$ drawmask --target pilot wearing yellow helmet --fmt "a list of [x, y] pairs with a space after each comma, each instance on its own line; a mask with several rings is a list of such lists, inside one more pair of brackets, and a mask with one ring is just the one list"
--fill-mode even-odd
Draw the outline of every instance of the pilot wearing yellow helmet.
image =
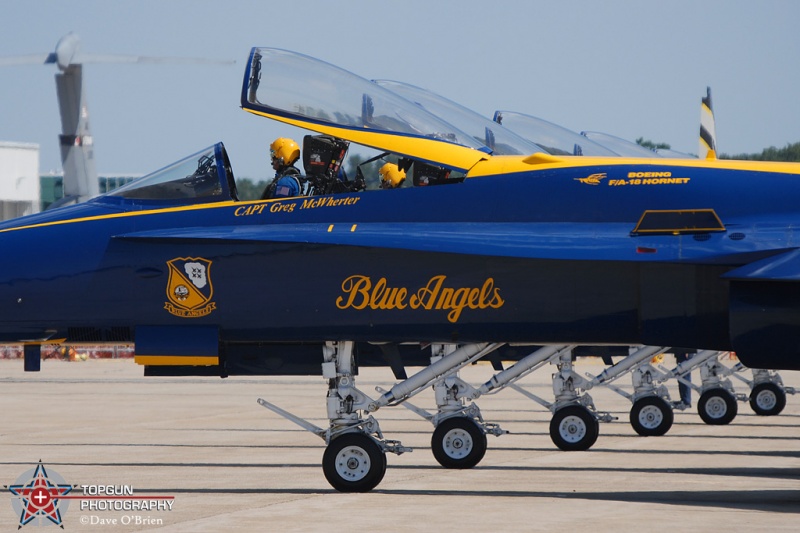
[[393, 163], [386, 163], [379, 169], [380, 179], [380, 187], [383, 189], [391, 189], [401, 187], [406, 178], [406, 174], [404, 170], [399, 169], [398, 165]]
[[274, 140], [270, 145], [271, 166], [277, 172], [272, 182], [266, 187], [261, 199], [278, 198], [299, 196], [302, 192], [301, 173], [293, 164], [300, 158], [300, 147], [293, 139], [280, 137]]

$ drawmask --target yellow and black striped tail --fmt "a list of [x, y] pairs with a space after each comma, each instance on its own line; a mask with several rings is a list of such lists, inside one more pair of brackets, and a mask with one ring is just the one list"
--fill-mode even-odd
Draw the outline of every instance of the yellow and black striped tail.
[[713, 112], [710, 87], [707, 87], [707, 95], [702, 98], [701, 107], [700, 125], [699, 146], [698, 158], [702, 159], [716, 159], [716, 143], [715, 122]]

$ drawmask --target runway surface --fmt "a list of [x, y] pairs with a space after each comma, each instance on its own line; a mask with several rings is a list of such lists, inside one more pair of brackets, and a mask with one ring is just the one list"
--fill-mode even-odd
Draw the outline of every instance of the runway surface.
[[[511, 434], [490, 438], [485, 459], [472, 470], [446, 470], [439, 466], [430, 452], [431, 424], [402, 407], [380, 409], [375, 415], [386, 437], [415, 448], [412, 454], [388, 455], [388, 472], [379, 487], [368, 494], [341, 494], [330, 488], [321, 471], [323, 440], [256, 404], [261, 397], [324, 427], [326, 382], [320, 377], [232, 378], [146, 378], [132, 360], [44, 361], [41, 373], [23, 373], [22, 360], [0, 362], [0, 478], [0, 531], [17, 530], [20, 520], [10, 488], [30, 480], [40, 462], [51, 480], [60, 475], [75, 497], [61, 516], [65, 531], [172, 531], [176, 532], [261, 531], [440, 531], [754, 531], [797, 531], [800, 523], [800, 395], [788, 396], [786, 410], [776, 417], [755, 416], [747, 403], [738, 403], [739, 414], [729, 426], [708, 426], [694, 409], [676, 413], [673, 428], [663, 437], [639, 437], [628, 423], [630, 401], [606, 388], [589, 391], [598, 408], [620, 418], [601, 427], [597, 443], [587, 452], [561, 452], [549, 437], [550, 412], [511, 389], [477, 401], [487, 421], [497, 422]], [[387, 388], [395, 383], [389, 369], [362, 369], [356, 385], [369, 395], [377, 385]], [[520, 385], [536, 395], [552, 401], [551, 366], [523, 379]], [[462, 370], [462, 378], [477, 386], [492, 376], [491, 366], [480, 364]], [[604, 369], [598, 360], [579, 360], [576, 370], [596, 374]], [[433, 394], [427, 390], [411, 401], [425, 408], [433, 408]], [[785, 385], [800, 388], [800, 372], [782, 372]], [[123, 494], [114, 499], [85, 496], [106, 487]], [[141, 502], [156, 500], [173, 508], [165, 511]], [[736, 391], [750, 393], [745, 384], [734, 380]], [[673, 399], [678, 395], [675, 381], [668, 383]], [[625, 375], [619, 383], [627, 388], [631, 379]], [[22, 528], [38, 530], [34, 521]]]

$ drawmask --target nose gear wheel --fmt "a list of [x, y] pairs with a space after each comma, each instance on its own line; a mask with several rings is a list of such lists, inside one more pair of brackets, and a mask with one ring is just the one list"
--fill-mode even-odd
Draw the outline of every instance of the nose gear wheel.
[[550, 428], [551, 439], [557, 447], [565, 451], [586, 451], [596, 442], [599, 432], [599, 425], [597, 420], [585, 407], [577, 405], [571, 405], [558, 410], [551, 419]]
[[733, 395], [724, 389], [720, 388], [713, 388], [706, 391], [702, 394], [698, 403], [698, 412], [703, 421], [707, 424], [712, 425], [725, 425], [730, 423], [735, 417], [738, 411], [736, 400]]
[[779, 386], [774, 383], [768, 382], [754, 386], [750, 396], [750, 405], [752, 409], [757, 415], [764, 416], [773, 416], [778, 414], [784, 409], [786, 402], [786, 394]]
[[333, 488], [341, 492], [368, 492], [380, 483], [386, 472], [386, 458], [385, 454], [373, 438], [363, 433], [347, 433], [332, 440], [323, 454], [322, 466], [326, 478]]
[[633, 428], [639, 435], [646, 436], [661, 436], [667, 433], [672, 426], [674, 418], [672, 409], [666, 401], [657, 396], [648, 396], [639, 399], [635, 402], [630, 412], [630, 422]]
[[431, 447], [435, 458], [444, 468], [459, 469], [471, 468], [478, 464], [484, 456], [487, 448], [487, 442], [486, 435], [476, 423], [470, 418], [458, 416], [446, 419], [438, 425], [432, 436]]

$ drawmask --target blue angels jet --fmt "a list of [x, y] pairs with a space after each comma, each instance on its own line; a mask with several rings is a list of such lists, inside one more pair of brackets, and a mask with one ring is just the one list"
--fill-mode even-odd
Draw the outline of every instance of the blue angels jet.
[[[482, 134], [466, 133], [384, 87], [311, 57], [272, 48], [254, 48], [248, 57], [240, 103], [246, 112], [316, 132], [303, 142], [304, 184], [298, 197], [239, 202], [231, 163], [221, 142], [113, 191], [84, 203], [0, 223], [0, 342], [25, 342], [26, 370], [37, 370], [42, 342], [136, 342], [136, 359], [148, 375], [264, 375], [319, 374], [328, 379], [328, 428], [307, 427], [327, 440], [322, 468], [328, 481], [339, 491], [369, 491], [381, 481], [386, 468], [385, 451], [403, 452], [401, 444], [384, 439], [371, 412], [397, 402], [448, 368], [483, 357], [512, 358], [520, 345], [646, 345], [734, 351], [751, 368], [800, 369], [800, 248], [795, 229], [800, 221], [800, 165], [756, 162], [553, 155], [545, 151], [497, 156]], [[441, 418], [431, 444], [442, 465], [457, 468], [473, 466], [483, 453], [460, 455], [463, 446], [485, 449], [485, 432], [463, 408]], [[349, 142], [374, 148], [411, 176], [402, 188], [365, 190], [362, 180], [343, 175], [340, 164]], [[357, 366], [388, 365], [402, 381], [375, 401], [355, 388]], [[579, 405], [558, 420], [570, 424], [581, 418]], [[410, 378], [404, 374], [409, 366], [424, 367]], [[42, 249], [60, 260], [42, 262]]]

